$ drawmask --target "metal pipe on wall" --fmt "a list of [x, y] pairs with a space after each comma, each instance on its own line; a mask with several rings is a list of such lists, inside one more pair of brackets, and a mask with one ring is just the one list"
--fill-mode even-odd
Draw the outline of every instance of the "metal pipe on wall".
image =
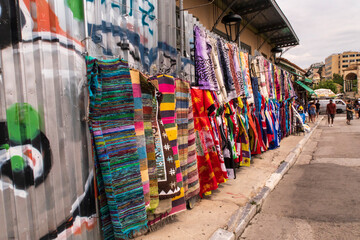
[[88, 24], [87, 17], [87, 10], [86, 5], [87, 7], [86, 2], [88, 1], [84, 0], [83, 1], [83, 6], [84, 22], [84, 27], [85, 39], [84, 37], [85, 45], [85, 53], [87, 56], [88, 52], [88, 42], [89, 38], [88, 29], [87, 22]]
[[183, 35], [184, 29], [184, 21], [183, 4], [183, 0], [180, 0], [179, 6], [180, 8], [179, 15], [180, 13], [180, 56], [183, 57], [184, 49], [184, 37], [183, 39], [184, 33]]

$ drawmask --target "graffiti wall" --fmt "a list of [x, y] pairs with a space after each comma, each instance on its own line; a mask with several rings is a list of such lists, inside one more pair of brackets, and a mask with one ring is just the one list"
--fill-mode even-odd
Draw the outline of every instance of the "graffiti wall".
[[0, 239], [99, 239], [99, 233], [97, 224], [91, 155], [89, 155], [86, 120], [84, 121], [86, 106], [85, 92], [83, 87], [85, 70], [83, 57], [84, 47], [82, 41], [85, 37], [85, 30], [82, 0], [0, 0], [0, 59], [1, 66], [0, 89]]
[[97, 57], [105, 56], [112, 57], [120, 57], [128, 60], [130, 67], [134, 68], [146, 73], [153, 74], [160, 72], [170, 74], [176, 74], [177, 51], [176, 46], [176, 1], [146, 0], [104, 0], [98, 1], [90, 0], [86, 0], [86, 5], [88, 22], [87, 26], [89, 35], [91, 38], [89, 45], [89, 55]]
[[98, 58], [122, 58], [128, 60], [131, 67], [149, 74], [164, 73], [193, 80], [194, 76], [193, 49], [194, 40], [193, 33], [194, 17], [188, 13], [184, 13], [184, 58], [179, 55], [179, 23], [176, 19], [176, 1], [148, 0], [0, 0], [0, 196], [0, 239], [100, 239], [98, 215], [96, 211], [96, 195], [94, 189], [92, 152], [86, 119], [87, 113], [87, 99], [84, 55], [88, 54]]

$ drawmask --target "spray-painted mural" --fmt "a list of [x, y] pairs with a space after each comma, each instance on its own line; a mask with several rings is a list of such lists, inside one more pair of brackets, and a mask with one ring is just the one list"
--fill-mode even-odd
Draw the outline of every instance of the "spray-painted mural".
[[194, 75], [193, 61], [191, 59], [193, 44], [193, 17], [185, 13], [185, 25], [187, 30], [184, 34], [185, 44], [184, 50], [185, 57], [179, 58], [177, 42], [176, 1], [145, 0], [0, 0], [0, 183], [0, 239], [100, 239], [96, 208], [96, 195], [94, 190], [92, 153], [86, 121], [87, 113], [87, 101], [84, 53], [100, 58], [123, 58], [128, 61], [130, 66], [146, 73], [153, 74], [160, 72], [179, 76], [180, 70], [185, 79], [192, 80]]
[[86, 93], [83, 88], [85, 69], [83, 56], [85, 32], [83, 5], [83, 0], [20, 0], [16, 1], [0, 0], [0, 57], [1, 61], [0, 94], [0, 239], [98, 239], [100, 236], [97, 224], [92, 161], [89, 154], [86, 122], [82, 119], [86, 116]]
[[130, 66], [145, 72], [153, 74], [159, 72], [171, 74], [175, 74], [176, 70], [177, 53], [176, 48], [176, 36], [175, 1], [141, 0], [138, 1], [130, 0], [117, 1], [109, 0], [96, 1], [92, 0], [87, 0], [86, 5], [88, 20], [88, 31], [91, 38], [89, 49], [89, 54], [96, 57], [103, 56], [103, 55], [123, 58], [128, 60]]

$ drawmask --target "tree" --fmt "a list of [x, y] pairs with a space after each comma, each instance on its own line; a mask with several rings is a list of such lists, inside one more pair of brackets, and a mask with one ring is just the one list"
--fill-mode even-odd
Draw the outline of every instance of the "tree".
[[335, 93], [337, 93], [337, 88], [335, 83], [331, 80], [327, 80], [327, 81], [320, 82], [314, 89], [321, 89], [319, 88], [329, 89], [333, 91]]
[[337, 74], [334, 73], [333, 76], [333, 82], [336, 83], [337, 83], [343, 86], [344, 82], [343, 77], [341, 75]]

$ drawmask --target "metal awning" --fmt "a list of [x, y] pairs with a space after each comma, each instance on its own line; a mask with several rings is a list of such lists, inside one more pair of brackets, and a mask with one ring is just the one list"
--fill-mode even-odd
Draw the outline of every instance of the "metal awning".
[[300, 81], [299, 80], [295, 82], [311, 94], [313, 94], [317, 95], [314, 90], [309, 87]]
[[314, 82], [310, 79], [303, 76], [292, 71], [290, 71], [290, 73], [302, 78], [304, 78], [304, 81], [308, 83], [312, 83]]
[[297, 45], [299, 44], [299, 40], [291, 25], [275, 0], [218, 0], [214, 2], [219, 8], [239, 14], [243, 19], [243, 23], [248, 28], [252, 30], [257, 34], [262, 36], [265, 40], [267, 42], [275, 47], [284, 47]]

